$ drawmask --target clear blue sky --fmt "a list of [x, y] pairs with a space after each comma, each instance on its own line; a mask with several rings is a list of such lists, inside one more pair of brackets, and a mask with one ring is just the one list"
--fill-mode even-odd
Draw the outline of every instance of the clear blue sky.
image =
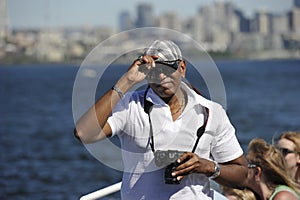
[[[129, 11], [132, 16], [135, 17], [137, 4], [145, 1], [135, 0], [7, 0], [7, 12], [9, 20], [9, 26], [12, 28], [41, 27], [50, 26], [87, 26], [102, 25], [117, 28], [118, 22], [118, 16], [121, 11], [125, 10]], [[216, 0], [152, 0], [147, 2], [152, 3], [154, 12], [157, 15], [167, 11], [178, 11], [183, 19], [196, 14], [197, 10], [200, 6], [215, 2]], [[264, 10], [272, 12], [281, 13], [291, 9], [293, 2], [292, 0], [230, 0], [235, 4], [237, 8], [241, 9], [245, 14], [250, 15], [254, 12], [260, 10]]]

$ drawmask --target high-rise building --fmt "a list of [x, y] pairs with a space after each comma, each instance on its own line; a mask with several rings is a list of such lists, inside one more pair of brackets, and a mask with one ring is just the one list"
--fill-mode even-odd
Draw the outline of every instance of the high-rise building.
[[289, 21], [289, 26], [291, 31], [295, 33], [300, 34], [300, 8], [294, 8], [288, 13]]
[[271, 15], [271, 30], [272, 34], [277, 34], [281, 35], [289, 32], [288, 16], [284, 14], [280, 14], [282, 15]]
[[267, 13], [263, 11], [256, 13], [255, 19], [256, 31], [257, 32], [261, 34], [266, 35], [270, 33], [270, 19], [268, 13]]
[[6, 6], [7, 6], [6, 0], [0, 0], [0, 39], [7, 37], [9, 33], [8, 22]]
[[147, 27], [154, 26], [154, 17], [152, 8], [152, 4], [146, 3], [141, 3], [143, 4], [139, 4], [137, 8], [137, 16], [136, 27], [140, 28], [143, 27]]
[[298, 8], [300, 8], [300, 0], [294, 0], [294, 6]]
[[215, 43], [223, 47], [229, 44], [231, 39], [231, 35], [240, 31], [240, 20], [234, 11], [234, 5], [230, 2], [219, 1], [212, 4], [201, 7], [198, 13], [202, 20], [203, 39], [207, 42], [211, 43]]
[[158, 22], [158, 26], [163, 27], [180, 31], [181, 29], [181, 21], [179, 17], [177, 12], [168, 12], [170, 13], [166, 13], [159, 17]]
[[125, 11], [124, 11], [120, 13], [119, 18], [119, 27], [120, 31], [123, 31], [128, 30], [134, 28], [134, 25], [133, 20], [132, 20], [130, 15], [129, 12]]
[[250, 19], [246, 17], [245, 17], [243, 12], [237, 9], [233, 12], [235, 12], [235, 14], [239, 19], [239, 31], [242, 32], [250, 32]]

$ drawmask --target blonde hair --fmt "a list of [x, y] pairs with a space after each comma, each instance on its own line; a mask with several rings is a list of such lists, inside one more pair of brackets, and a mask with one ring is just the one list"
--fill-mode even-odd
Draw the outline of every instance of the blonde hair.
[[224, 186], [221, 186], [221, 190], [222, 190], [224, 195], [226, 196], [228, 195], [232, 195], [236, 197], [237, 199], [238, 200], [256, 200], [256, 198], [254, 194], [251, 190], [247, 189], [242, 189], [244, 190], [232, 188]]
[[279, 139], [286, 139], [294, 143], [296, 147], [294, 150], [295, 151], [298, 153], [300, 153], [300, 132], [288, 131], [287, 132], [283, 132], [280, 136]]
[[249, 151], [250, 151], [254, 154], [252, 162], [258, 165], [262, 170], [264, 177], [265, 177], [267, 186], [271, 189], [275, 188], [279, 185], [286, 185], [297, 191], [297, 189], [296, 185], [290, 178], [287, 172], [285, 159], [279, 149], [277, 149], [274, 145], [270, 145], [260, 138], [256, 138], [256, 139], [251, 140], [249, 144]]

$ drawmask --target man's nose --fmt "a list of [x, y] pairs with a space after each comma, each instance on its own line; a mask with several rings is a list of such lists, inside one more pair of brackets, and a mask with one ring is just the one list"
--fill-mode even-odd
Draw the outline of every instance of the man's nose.
[[159, 73], [158, 77], [160, 80], [164, 80], [162, 79], [166, 78], [166, 76], [162, 71], [161, 73]]

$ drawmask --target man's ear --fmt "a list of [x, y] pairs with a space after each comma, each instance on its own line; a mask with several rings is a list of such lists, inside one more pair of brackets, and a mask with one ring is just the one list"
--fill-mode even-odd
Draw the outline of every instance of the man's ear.
[[257, 166], [254, 170], [255, 170], [255, 179], [256, 181], [260, 181], [261, 179], [262, 174], [262, 170], [261, 167]]
[[181, 75], [184, 79], [186, 72], [186, 64], [185, 60], [182, 60], [179, 65]]

